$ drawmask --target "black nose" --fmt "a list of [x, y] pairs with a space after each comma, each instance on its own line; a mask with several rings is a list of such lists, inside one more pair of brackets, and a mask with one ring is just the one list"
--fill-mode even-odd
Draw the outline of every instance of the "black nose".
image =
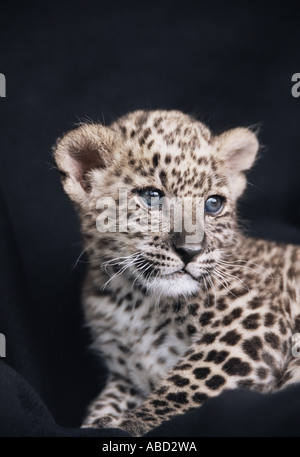
[[176, 247], [175, 243], [174, 245], [173, 243], [173, 248], [174, 250], [180, 257], [185, 264], [187, 264], [202, 251], [201, 247], [197, 246], [186, 246]]

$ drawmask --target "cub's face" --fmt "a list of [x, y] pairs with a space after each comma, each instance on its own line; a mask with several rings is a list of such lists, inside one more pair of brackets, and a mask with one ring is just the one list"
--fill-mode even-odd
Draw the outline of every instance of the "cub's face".
[[218, 262], [235, 241], [237, 233], [235, 211], [237, 199], [245, 188], [245, 171], [253, 164], [258, 148], [257, 138], [250, 130], [240, 128], [229, 131], [215, 138], [206, 127], [192, 118], [177, 111], [137, 111], [122, 118], [108, 128], [98, 124], [84, 125], [70, 132], [58, 141], [55, 150], [56, 163], [63, 175], [65, 190], [78, 207], [88, 250], [95, 261], [111, 276], [110, 283], [112, 288], [114, 279], [122, 276], [156, 295], [174, 296], [189, 296], [197, 293], [200, 287], [216, 273]]

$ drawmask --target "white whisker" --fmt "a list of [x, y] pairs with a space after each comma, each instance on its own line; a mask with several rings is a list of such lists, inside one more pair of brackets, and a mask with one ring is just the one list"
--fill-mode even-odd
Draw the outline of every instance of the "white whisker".
[[212, 277], [219, 283], [220, 283], [222, 287], [223, 287], [232, 295], [236, 298], [238, 297], [231, 291], [230, 290], [226, 285], [223, 284], [225, 283], [220, 280], [212, 273]]
[[[216, 267], [215, 270], [216, 271], [233, 279], [239, 281], [242, 285], [242, 287], [249, 291], [251, 291], [250, 290], [246, 283], [238, 277], [226, 271], [224, 271]], [[221, 268], [223, 267], [221, 266], [220, 266]]]

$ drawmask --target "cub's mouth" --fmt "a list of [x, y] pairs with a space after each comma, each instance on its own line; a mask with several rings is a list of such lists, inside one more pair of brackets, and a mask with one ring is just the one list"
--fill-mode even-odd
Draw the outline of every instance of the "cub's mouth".
[[188, 297], [189, 296], [193, 296], [197, 294], [200, 288], [200, 282], [193, 277], [187, 272], [180, 269], [179, 271], [172, 273], [161, 275], [155, 278], [147, 280], [145, 282], [146, 287], [149, 293], [153, 293], [154, 295], [170, 297], [174, 297], [174, 298], [182, 296]]
[[110, 277], [107, 283], [111, 282], [114, 278], [124, 274], [130, 282], [132, 280], [132, 285], [147, 290], [149, 294], [156, 296], [176, 297], [183, 296], [195, 296], [203, 286], [207, 288], [205, 278], [213, 274], [213, 270], [217, 264], [216, 260], [211, 258], [201, 263], [191, 262], [184, 265], [173, 266], [173, 269], [169, 266], [165, 267], [140, 253], [117, 259], [113, 259], [102, 264], [102, 268]]
[[185, 277], [183, 276], [188, 276], [195, 280], [199, 282], [202, 279], [210, 275], [212, 268], [209, 270], [206, 269], [201, 271], [196, 276], [185, 268], [184, 268], [171, 273], [161, 273], [161, 275], [160, 276], [166, 279], [177, 279]]
[[171, 272], [167, 271], [156, 270], [153, 274], [147, 274], [142, 276], [141, 281], [148, 291], [150, 293], [156, 295], [176, 298], [181, 296], [188, 297], [193, 297], [197, 295], [203, 287], [207, 287], [205, 279], [210, 277], [213, 273], [215, 262], [211, 260], [209, 263], [197, 264], [190, 263], [183, 267]]
[[172, 273], [162, 274], [164, 273], [160, 274], [167, 279], [173, 279], [183, 277], [183, 276], [188, 274], [188, 275], [190, 274], [183, 269], [181, 269]]

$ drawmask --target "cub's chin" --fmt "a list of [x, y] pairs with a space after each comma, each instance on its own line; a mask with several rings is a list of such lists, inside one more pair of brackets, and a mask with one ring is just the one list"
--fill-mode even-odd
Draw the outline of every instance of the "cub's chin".
[[196, 295], [199, 290], [200, 286], [199, 282], [194, 279], [191, 275], [185, 272], [178, 272], [167, 275], [162, 275], [150, 281], [148, 281], [146, 286], [148, 291], [156, 295], [170, 297], [178, 297], [183, 296], [187, 297]]

